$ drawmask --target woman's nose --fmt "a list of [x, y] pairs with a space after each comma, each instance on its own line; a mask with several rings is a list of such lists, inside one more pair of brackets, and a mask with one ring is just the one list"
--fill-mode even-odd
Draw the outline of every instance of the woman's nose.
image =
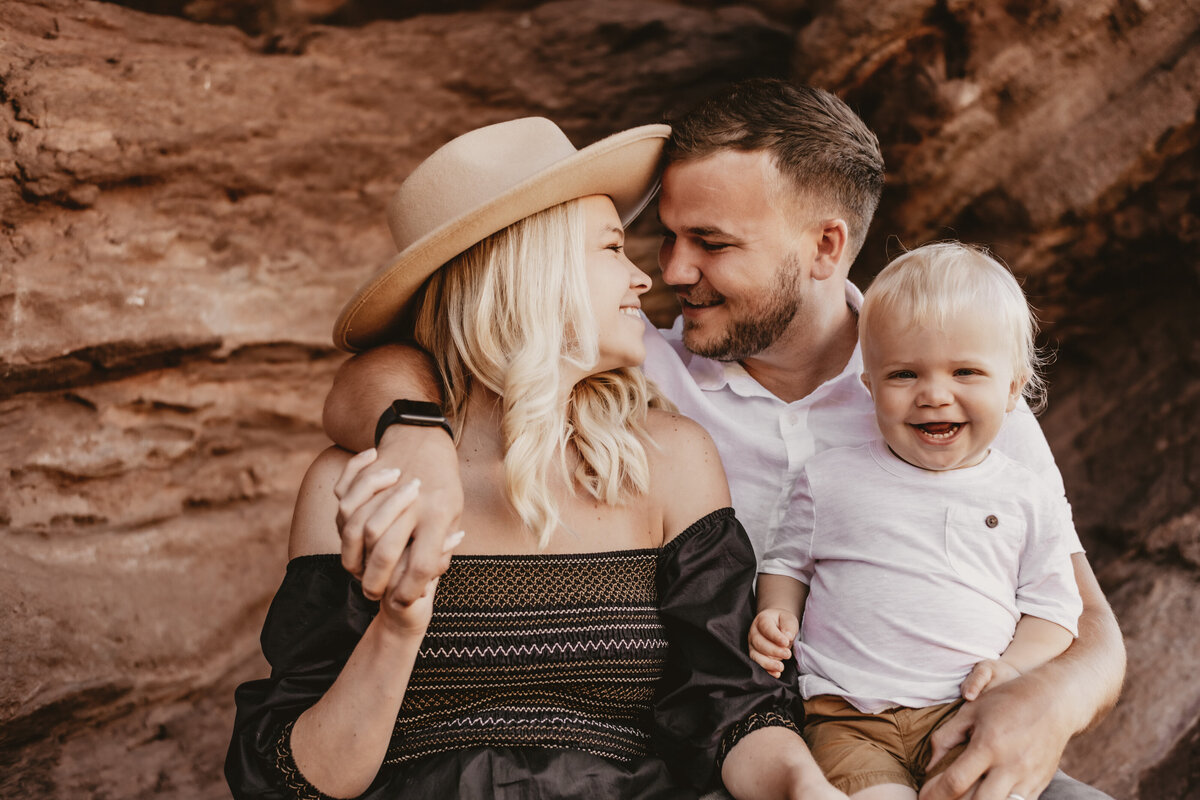
[[630, 287], [639, 295], [643, 294], [651, 288], [652, 284], [652, 280], [649, 275], [631, 262], [631, 274]]

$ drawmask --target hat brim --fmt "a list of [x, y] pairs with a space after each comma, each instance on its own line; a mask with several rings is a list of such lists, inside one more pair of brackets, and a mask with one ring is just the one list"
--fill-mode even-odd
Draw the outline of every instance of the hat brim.
[[668, 125], [656, 124], [630, 129], [605, 138], [557, 162], [472, 211], [446, 223], [417, 240], [366, 282], [342, 309], [333, 330], [334, 346], [353, 353], [410, 334], [416, 295], [425, 281], [448, 261], [476, 243], [526, 217], [570, 200], [592, 195], [608, 195], [612, 200], [624, 224], [628, 224], [643, 210], [658, 189], [661, 153], [670, 129]]

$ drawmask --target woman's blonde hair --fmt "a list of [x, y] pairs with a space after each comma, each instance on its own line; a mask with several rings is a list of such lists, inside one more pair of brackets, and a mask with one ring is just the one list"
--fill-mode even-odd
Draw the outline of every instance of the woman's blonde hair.
[[[592, 375], [575, 384], [565, 402], [560, 393], [561, 374], [567, 364], [588, 370], [598, 359], [598, 330], [590, 305], [585, 268], [585, 219], [580, 200], [573, 200], [523, 219], [459, 254], [429, 280], [416, 321], [415, 338], [433, 356], [443, 385], [446, 411], [458, 433], [462, 430], [468, 396], [475, 382], [502, 397], [502, 430], [507, 497], [542, 549], [561, 522], [549, 480], [555, 462], [572, 481], [602, 503], [615, 504], [649, 489], [649, 469], [644, 444], [650, 441], [645, 425], [647, 407], [670, 407], [639, 368], [623, 368]], [[574, 445], [580, 460], [571, 475], [568, 463], [568, 443]]]
[[1038, 321], [1019, 284], [1011, 272], [985, 249], [953, 241], [928, 244], [907, 252], [894, 259], [874, 280], [865, 294], [859, 321], [860, 340], [865, 350], [871, 334], [872, 320], [877, 314], [903, 318], [912, 324], [940, 328], [951, 318], [968, 313], [995, 329], [1011, 343], [1014, 380], [1024, 380], [1023, 394], [1033, 410], [1038, 411], [1045, 406], [1046, 384], [1041, 372], [1047, 360], [1035, 343]]

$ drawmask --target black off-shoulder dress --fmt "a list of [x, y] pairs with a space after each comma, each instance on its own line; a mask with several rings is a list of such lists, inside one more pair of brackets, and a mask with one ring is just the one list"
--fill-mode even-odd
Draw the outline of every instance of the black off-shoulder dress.
[[[382, 768], [363, 798], [386, 800], [401, 798], [689, 798], [720, 785], [718, 768], [725, 753], [744, 735], [763, 726], [782, 725], [795, 730], [803, 711], [793, 690], [758, 667], [746, 656], [746, 638], [754, 611], [752, 588], [756, 565], [752, 547], [730, 508], [700, 519], [662, 548], [568, 555], [454, 556], [435, 594], [432, 619], [420, 649]], [[327, 691], [377, 610], [333, 555], [293, 558], [271, 606], [262, 635], [263, 650], [272, 667], [271, 678], [245, 683], [236, 692], [237, 718], [224, 771], [237, 799], [324, 798], [298, 771], [290, 752], [290, 731], [295, 720]]]

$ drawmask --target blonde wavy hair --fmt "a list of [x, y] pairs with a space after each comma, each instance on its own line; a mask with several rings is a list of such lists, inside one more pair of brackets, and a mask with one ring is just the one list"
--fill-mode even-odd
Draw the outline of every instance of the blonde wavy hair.
[[1009, 269], [985, 249], [954, 241], [927, 244], [900, 255], [876, 276], [865, 295], [859, 318], [860, 340], [865, 350], [871, 334], [871, 320], [877, 315], [898, 315], [914, 324], [940, 328], [951, 318], [967, 312], [1010, 342], [1014, 380], [1025, 380], [1022, 393], [1035, 413], [1045, 407], [1046, 385], [1042, 372], [1049, 358], [1035, 345], [1039, 322], [1020, 285]]
[[[616, 505], [649, 489], [649, 470], [645, 445], [652, 442], [645, 427], [648, 407], [672, 408], [639, 368], [623, 368], [592, 375], [574, 385], [564, 403], [559, 387], [563, 368], [568, 364], [587, 369], [598, 361], [598, 330], [589, 302], [585, 266], [585, 217], [579, 200], [572, 200], [526, 218], [472, 246], [434, 274], [427, 285], [415, 325], [416, 340], [435, 360], [444, 391], [445, 411], [458, 435], [462, 430], [468, 397], [475, 382], [502, 397], [505, 492], [521, 520], [537, 536], [539, 549], [544, 549], [561, 521], [549, 481], [552, 466], [559, 465], [570, 484], [606, 504]], [[572, 471], [568, 463], [571, 444], [580, 459]]]

